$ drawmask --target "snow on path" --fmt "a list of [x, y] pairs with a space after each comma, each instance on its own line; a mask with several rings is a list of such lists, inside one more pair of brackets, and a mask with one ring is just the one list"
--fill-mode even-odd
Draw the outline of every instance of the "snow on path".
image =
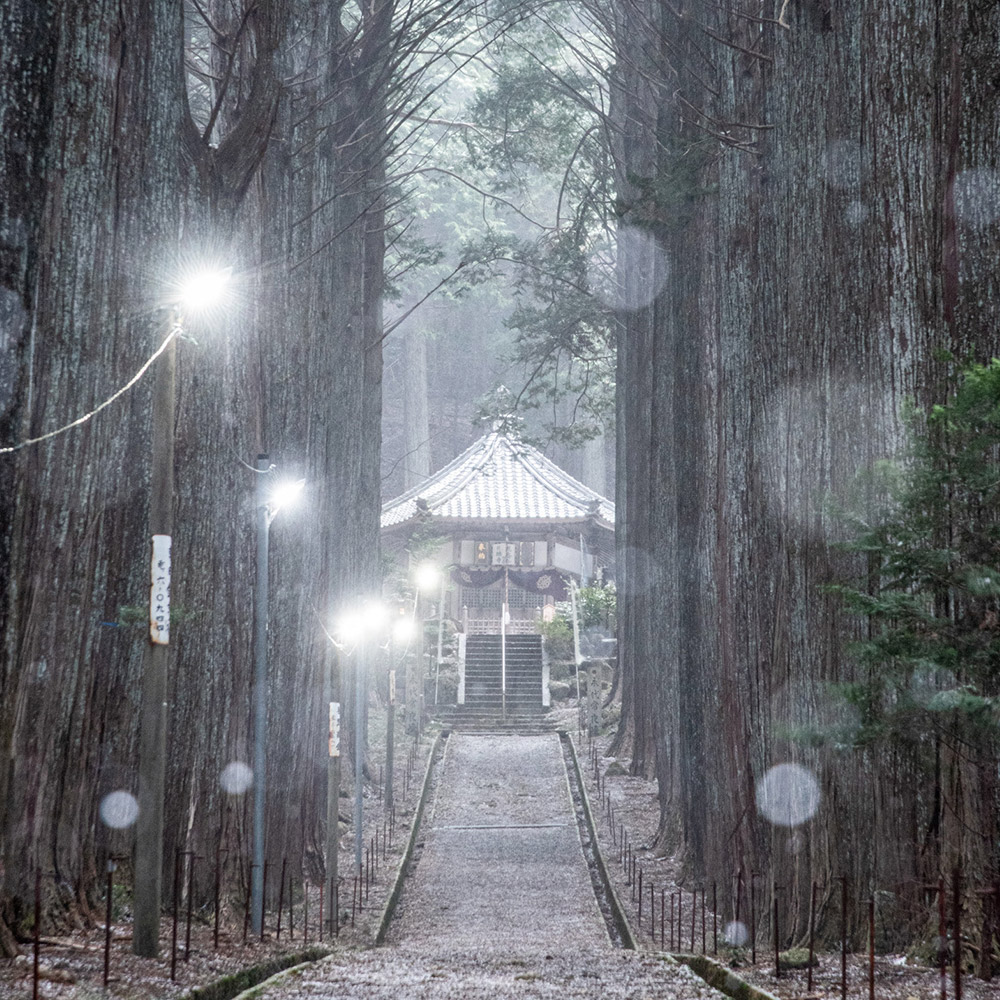
[[423, 827], [424, 847], [414, 873], [405, 885], [400, 908], [389, 933], [389, 943], [447, 945], [450, 949], [506, 952], [512, 949], [559, 950], [570, 946], [611, 947], [582, 853], [559, 740], [556, 735], [524, 736], [453, 734], [449, 739], [434, 806]]
[[652, 955], [613, 948], [594, 896], [580, 842], [558, 737], [462, 734], [449, 737], [434, 802], [422, 825], [423, 848], [407, 882], [385, 947], [342, 952], [295, 972], [253, 995], [261, 1000], [304, 998], [339, 1000], [639, 1000], [659, 996], [682, 1000], [724, 1000], [688, 969]]

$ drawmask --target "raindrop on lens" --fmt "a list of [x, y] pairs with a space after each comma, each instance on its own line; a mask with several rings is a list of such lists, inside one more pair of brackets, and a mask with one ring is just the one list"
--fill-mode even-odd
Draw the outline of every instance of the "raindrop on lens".
[[237, 795], [245, 793], [252, 786], [253, 776], [252, 768], [240, 761], [234, 761], [226, 766], [220, 774], [220, 784], [223, 790], [229, 794]]
[[733, 947], [742, 947], [747, 943], [749, 936], [746, 925], [741, 922], [735, 921], [727, 924], [724, 930], [724, 939], [726, 943]]
[[799, 765], [792, 763], [783, 763], [770, 768], [761, 780], [757, 783], [756, 790], [758, 811], [770, 821], [778, 825], [794, 827], [810, 819], [815, 813], [818, 807], [820, 796], [818, 784], [811, 772]]
[[137, 799], [130, 793], [124, 790], [118, 790], [108, 794], [102, 799], [99, 810], [101, 820], [106, 826], [116, 829], [125, 829], [136, 821], [139, 810]]

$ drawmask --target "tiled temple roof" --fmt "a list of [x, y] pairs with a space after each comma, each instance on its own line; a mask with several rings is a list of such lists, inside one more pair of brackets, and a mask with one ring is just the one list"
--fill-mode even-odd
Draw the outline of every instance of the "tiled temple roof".
[[614, 504], [572, 477], [534, 448], [519, 439], [494, 431], [482, 437], [450, 463], [416, 487], [383, 505], [381, 524], [383, 529], [426, 517], [448, 521], [475, 520], [562, 522], [578, 522], [591, 518], [610, 531], [614, 529]]

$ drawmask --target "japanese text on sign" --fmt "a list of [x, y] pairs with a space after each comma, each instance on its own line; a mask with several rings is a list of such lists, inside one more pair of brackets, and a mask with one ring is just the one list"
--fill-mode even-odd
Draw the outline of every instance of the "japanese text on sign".
[[329, 757], [340, 757], [340, 704], [337, 702], [329, 702]]
[[396, 672], [394, 669], [389, 671], [389, 705], [395, 705], [396, 701]]
[[162, 645], [169, 644], [171, 566], [170, 559], [171, 535], [152, 535], [152, 544], [150, 602], [150, 639], [153, 644]]

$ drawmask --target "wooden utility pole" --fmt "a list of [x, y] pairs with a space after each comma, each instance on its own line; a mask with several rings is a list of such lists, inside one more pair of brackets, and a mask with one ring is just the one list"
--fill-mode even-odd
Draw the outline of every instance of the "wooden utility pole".
[[[152, 405], [151, 473], [149, 506], [150, 564], [150, 636], [144, 652], [140, 730], [138, 806], [134, 864], [135, 878], [133, 952], [140, 957], [158, 958], [162, 881], [163, 841], [169, 642], [170, 548], [173, 524], [174, 428], [176, 364], [176, 337], [172, 337], [156, 367]], [[173, 308], [168, 314], [166, 334], [170, 337], [178, 321]]]

